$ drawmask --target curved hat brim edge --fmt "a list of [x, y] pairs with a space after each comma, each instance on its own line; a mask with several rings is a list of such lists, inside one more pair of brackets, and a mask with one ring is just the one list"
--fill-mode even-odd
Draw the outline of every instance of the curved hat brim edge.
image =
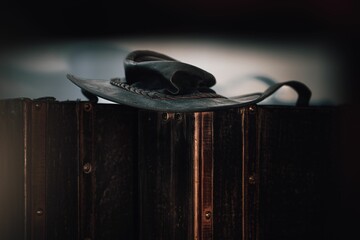
[[247, 106], [261, 102], [283, 86], [289, 86], [295, 89], [298, 93], [299, 97], [297, 103], [298, 106], [307, 106], [309, 103], [311, 95], [311, 91], [302, 83], [295, 81], [284, 82], [275, 84], [262, 93], [253, 93], [231, 98], [220, 97], [216, 98], [181, 98], [165, 99], [153, 98], [146, 96], [112, 85], [109, 80], [99, 79], [86, 79], [77, 77], [71, 74], [67, 74], [67, 78], [80, 88], [104, 99], [117, 103], [141, 109], [166, 112], [198, 112], [213, 111]]
[[158, 99], [152, 98], [132, 92], [110, 84], [110, 80], [98, 79], [89, 79], [81, 78], [71, 74], [67, 74], [67, 78], [76, 85], [82, 89], [102, 98], [117, 103], [141, 109], [168, 112], [197, 112], [212, 111], [224, 109], [241, 107], [255, 103], [260, 94], [261, 93], [256, 93], [257, 97], [255, 100], [250, 98], [251, 94], [246, 95], [246, 100], [242, 101], [241, 96], [233, 99], [227, 98], [188, 98], [184, 99], [180, 98], [176, 99]]

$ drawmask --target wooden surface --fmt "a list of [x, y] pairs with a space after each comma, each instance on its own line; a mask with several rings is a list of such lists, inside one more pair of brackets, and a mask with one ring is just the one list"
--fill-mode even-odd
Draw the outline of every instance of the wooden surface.
[[242, 180], [243, 176], [243, 164], [242, 160], [243, 154], [243, 137], [242, 133], [243, 125], [243, 111], [237, 109], [226, 111], [216, 112], [214, 116], [214, 221], [214, 239], [242, 239], [243, 227], [243, 213], [242, 209], [243, 205]]
[[24, 104], [21, 100], [9, 101], [0, 101], [0, 213], [0, 239], [24, 239], [26, 234], [25, 209], [24, 193], [25, 189], [24, 182], [24, 134], [23, 130], [24, 124]]
[[339, 190], [337, 185], [342, 175], [336, 173], [335, 164], [335, 148], [334, 142], [335, 122], [335, 109], [317, 108], [304, 109], [269, 107], [259, 107], [257, 124], [258, 146], [257, 156], [260, 166], [260, 220], [259, 224], [260, 239], [337, 239], [335, 235], [338, 227]]
[[178, 119], [175, 119], [175, 114], [159, 113], [154, 112], [140, 111], [139, 117], [139, 214], [140, 239], [192, 239], [193, 234], [193, 214], [194, 210], [193, 201], [194, 194], [193, 183], [193, 171], [192, 154], [193, 138], [192, 134], [194, 126], [192, 115], [178, 115]]
[[166, 113], [143, 111], [119, 105], [82, 102], [57, 102], [47, 99], [38, 101], [22, 100], [0, 101], [0, 165], [1, 216], [0, 233], [1, 239], [54, 239], [168, 239], [220, 240], [241, 239], [247, 240], [298, 239], [338, 239], [340, 184], [336, 159], [338, 155], [334, 141], [336, 137], [336, 111], [332, 108], [311, 107], [307, 108], [257, 106], [206, 113]]

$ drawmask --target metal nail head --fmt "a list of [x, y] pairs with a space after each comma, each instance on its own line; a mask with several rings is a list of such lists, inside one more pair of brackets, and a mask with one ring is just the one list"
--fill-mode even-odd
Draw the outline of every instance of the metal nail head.
[[212, 214], [211, 211], [206, 211], [205, 213], [205, 217], [207, 220], [211, 219]]
[[35, 109], [39, 110], [41, 107], [41, 103], [36, 103], [35, 105]]
[[177, 121], [181, 121], [182, 119], [182, 115], [179, 113], [177, 113], [175, 114], [175, 118]]
[[169, 116], [168, 117], [168, 113], [162, 113], [162, 120], [164, 120], [164, 121], [168, 120]]
[[92, 104], [90, 103], [85, 103], [84, 106], [84, 111], [89, 112], [92, 110]]
[[255, 113], [256, 109], [256, 106], [254, 105], [250, 106], [249, 105], [249, 109], [250, 113]]
[[249, 179], [249, 184], [253, 185], [254, 184], [256, 183], [256, 180], [254, 175], [250, 175], [252, 176], [249, 176], [248, 181]]
[[91, 173], [92, 169], [92, 165], [90, 163], [86, 163], [83, 165], [83, 169], [84, 173], [88, 174]]
[[43, 209], [40, 208], [36, 210], [36, 215], [41, 216], [42, 216], [44, 212]]

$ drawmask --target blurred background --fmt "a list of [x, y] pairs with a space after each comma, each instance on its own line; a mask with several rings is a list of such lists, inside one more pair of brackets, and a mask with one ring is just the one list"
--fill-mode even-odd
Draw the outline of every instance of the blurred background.
[[[158, 51], [177, 59], [205, 69], [216, 77], [217, 83], [214, 88], [220, 95], [231, 96], [262, 91], [272, 83], [290, 80], [298, 80], [309, 86], [313, 93], [311, 104], [316, 105], [333, 105], [346, 103], [357, 100], [358, 96], [354, 90], [358, 89], [356, 61], [359, 38], [357, 34], [359, 21], [356, 2], [352, 0], [324, 2], [319, 0], [307, 1], [251, 1], [247, 0], [237, 1], [230, 0], [160, 1], [141, 0], [128, 2], [104, 1], [93, 2], [81, 0], [75, 1], [41, 2], [35, 1], [24, 3], [9, 1], [0, 10], [1, 41], [0, 46], [0, 98], [28, 97], [32, 98], [52, 96], [60, 100], [68, 100], [85, 99], [78, 88], [66, 79], [66, 72], [89, 78], [105, 78], [124, 76], [122, 62], [128, 52], [143, 49]], [[292, 90], [284, 88], [269, 103], [288, 103], [294, 100], [295, 96]]]

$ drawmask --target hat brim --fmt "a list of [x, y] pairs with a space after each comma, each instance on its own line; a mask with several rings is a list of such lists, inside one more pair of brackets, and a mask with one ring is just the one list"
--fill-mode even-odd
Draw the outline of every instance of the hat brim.
[[224, 109], [242, 107], [259, 101], [262, 94], [258, 93], [239, 97], [233, 99], [221, 97], [201, 98], [185, 98], [163, 99], [152, 98], [129, 91], [116, 86], [112, 85], [109, 80], [95, 79], [83, 79], [70, 74], [66, 77], [82, 89], [107, 100], [117, 103], [141, 109], [169, 112], [195, 112], [212, 111]]

